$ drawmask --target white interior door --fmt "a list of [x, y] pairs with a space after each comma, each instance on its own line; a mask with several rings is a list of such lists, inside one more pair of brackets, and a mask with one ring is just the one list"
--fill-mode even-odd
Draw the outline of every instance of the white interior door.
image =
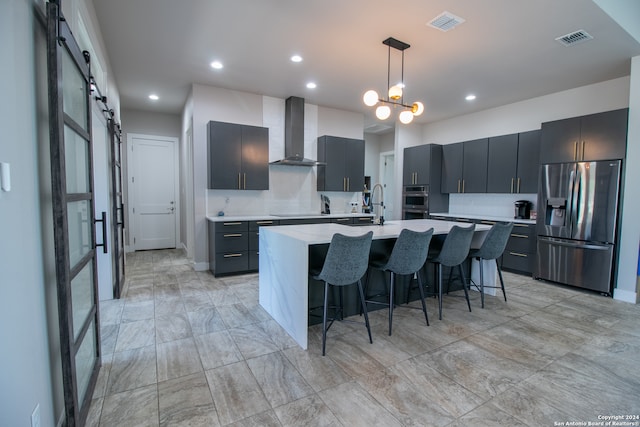
[[134, 250], [176, 248], [177, 209], [176, 197], [177, 177], [176, 148], [177, 140], [170, 138], [130, 135], [133, 164], [133, 171], [130, 182], [133, 190], [133, 197], [132, 210], [134, 225]]

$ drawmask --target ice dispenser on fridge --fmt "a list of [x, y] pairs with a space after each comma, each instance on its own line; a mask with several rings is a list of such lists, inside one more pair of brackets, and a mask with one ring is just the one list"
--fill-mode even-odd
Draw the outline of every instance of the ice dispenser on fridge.
[[563, 227], [567, 225], [566, 221], [567, 203], [567, 199], [563, 198], [549, 198], [546, 202], [545, 221], [545, 225], [556, 226]]

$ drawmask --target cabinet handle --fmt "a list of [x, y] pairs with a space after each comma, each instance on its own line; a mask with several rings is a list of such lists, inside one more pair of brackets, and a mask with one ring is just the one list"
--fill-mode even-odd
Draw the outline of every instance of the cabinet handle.
[[584, 160], [585, 146], [585, 142], [583, 139], [582, 144], [582, 155], [580, 160]]
[[510, 192], [513, 193], [514, 191], [514, 179], [512, 176], [511, 181], [511, 185], [510, 189], [511, 187]]
[[360, 221], [364, 221], [371, 222], [371, 218], [370, 217], [366, 217], [362, 218], [362, 217], [357, 219]]
[[229, 258], [240, 257], [243, 255], [240, 253], [235, 253], [231, 254], [224, 254], [223, 257], [225, 258]]
[[575, 141], [574, 144], [574, 160], [578, 160], [578, 141]]
[[517, 178], [517, 193], [520, 193], [520, 183], [521, 179], [519, 178]]
[[259, 225], [273, 224], [273, 221], [269, 220], [265, 220], [263, 221], [257, 221], [256, 224]]
[[511, 237], [522, 238], [528, 239], [529, 237], [528, 235], [516, 234], [511, 234]]
[[242, 225], [242, 223], [240, 222], [226, 222], [222, 224], [224, 225], [222, 226], [231, 226]]
[[350, 177], [347, 177], [347, 190], [350, 191]]
[[521, 257], [529, 257], [527, 256], [529, 255], [520, 253], [514, 252], [509, 252], [510, 255]]
[[494, 225], [497, 223], [493, 221], [481, 220], [480, 222], [481, 224]]
[[225, 234], [222, 236], [226, 238], [229, 237], [242, 237], [242, 234], [238, 233], [233, 233], [235, 234]]
[[458, 180], [458, 188], [457, 192], [460, 193], [460, 180]]
[[242, 189], [241, 184], [241, 173], [238, 173], [238, 189]]
[[346, 177], [343, 177], [343, 191], [346, 191]]
[[462, 183], [462, 193], [465, 193], [465, 181], [463, 178]]
[[246, 173], [243, 173], [243, 189], [246, 189]]
[[338, 218], [334, 221], [339, 222], [345, 222], [351, 220], [348, 218]]

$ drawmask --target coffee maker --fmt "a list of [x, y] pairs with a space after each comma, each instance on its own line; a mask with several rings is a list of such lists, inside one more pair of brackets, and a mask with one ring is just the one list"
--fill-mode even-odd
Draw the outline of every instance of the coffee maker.
[[515, 214], [514, 219], [530, 219], [530, 212], [532, 207], [532, 203], [527, 200], [519, 200], [515, 202]]

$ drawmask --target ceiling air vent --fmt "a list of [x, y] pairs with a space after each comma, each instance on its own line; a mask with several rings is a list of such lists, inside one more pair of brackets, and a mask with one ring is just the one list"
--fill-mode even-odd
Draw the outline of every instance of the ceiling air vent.
[[466, 21], [465, 20], [449, 12], [445, 11], [426, 24], [429, 26], [445, 32], [450, 30], [462, 23]]
[[573, 32], [554, 39], [565, 46], [571, 46], [593, 39], [593, 37], [584, 30], [578, 30]]

